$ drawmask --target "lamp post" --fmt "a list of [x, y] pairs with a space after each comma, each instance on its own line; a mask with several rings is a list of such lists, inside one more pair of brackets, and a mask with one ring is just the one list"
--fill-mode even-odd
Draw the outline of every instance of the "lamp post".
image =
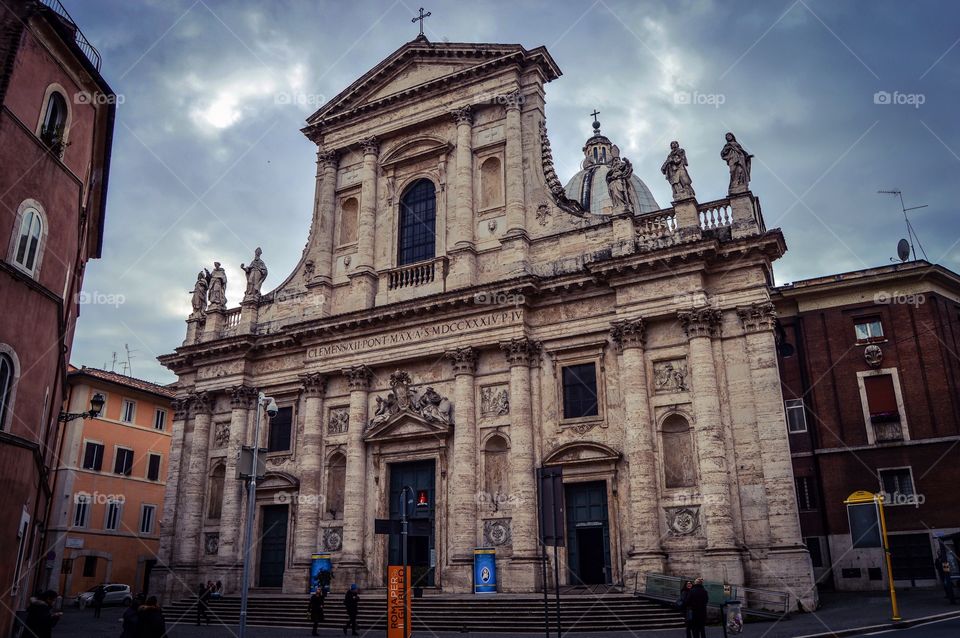
[[243, 549], [243, 561], [241, 595], [241, 603], [238, 638], [245, 638], [246, 634], [250, 561], [250, 551], [252, 542], [259, 455], [259, 441], [260, 423], [262, 408], [265, 403], [268, 416], [277, 415], [278, 409], [274, 398], [265, 396], [263, 392], [259, 392], [256, 403], [256, 413], [253, 440], [250, 473], [246, 476], [247, 482], [247, 508]]
[[408, 531], [407, 510], [408, 501], [406, 495], [409, 491], [412, 497], [413, 491], [411, 487], [404, 485], [400, 492], [400, 509], [401, 521], [400, 536], [401, 548], [402, 570], [404, 581], [404, 598], [403, 602], [404, 606], [403, 621], [403, 638], [409, 638], [408, 627], [409, 620], [407, 616], [407, 610], [411, 607], [408, 599], [411, 590], [410, 585], [407, 565], [408, 561], [407, 548]]
[[86, 412], [76, 413], [70, 413], [61, 411], [58, 416], [58, 422], [68, 422], [80, 418], [94, 418], [99, 416], [105, 404], [105, 399], [104, 395], [100, 393], [96, 393], [91, 399], [90, 404], [90, 410]]

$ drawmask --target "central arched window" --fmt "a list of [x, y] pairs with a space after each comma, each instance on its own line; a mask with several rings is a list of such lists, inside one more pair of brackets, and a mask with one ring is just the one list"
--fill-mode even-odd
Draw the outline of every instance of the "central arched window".
[[7, 414], [11, 407], [15, 374], [14, 364], [12, 358], [5, 353], [0, 353], [0, 431], [4, 430], [6, 421]]
[[24, 270], [32, 274], [35, 270], [42, 234], [42, 219], [40, 213], [32, 208], [26, 208], [22, 215], [14, 257], [14, 261]]
[[429, 179], [420, 179], [413, 183], [404, 193], [400, 201], [399, 237], [398, 246], [398, 265], [405, 265], [434, 258], [436, 242], [436, 193], [434, 184]]
[[44, 143], [58, 154], [62, 151], [67, 118], [68, 113], [66, 100], [61, 93], [54, 91], [49, 96], [40, 135]]

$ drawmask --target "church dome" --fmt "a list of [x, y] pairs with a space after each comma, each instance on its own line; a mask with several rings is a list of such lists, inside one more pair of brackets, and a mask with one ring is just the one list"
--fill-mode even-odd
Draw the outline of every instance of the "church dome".
[[[595, 120], [593, 124], [594, 133], [586, 142], [583, 148], [585, 157], [581, 170], [572, 177], [565, 186], [565, 192], [567, 197], [580, 203], [583, 209], [595, 214], [609, 213], [612, 208], [612, 203], [606, 183], [606, 176], [614, 157], [619, 157], [620, 151], [608, 138], [600, 133], [600, 123]], [[630, 178], [632, 200], [636, 203], [635, 213], [639, 214], [661, 210], [646, 184], [634, 174]]]

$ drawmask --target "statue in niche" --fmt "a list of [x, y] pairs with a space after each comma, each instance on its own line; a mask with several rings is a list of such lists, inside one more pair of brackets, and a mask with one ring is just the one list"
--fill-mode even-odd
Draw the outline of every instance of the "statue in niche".
[[210, 310], [224, 310], [226, 306], [226, 297], [225, 293], [227, 284], [227, 279], [225, 271], [221, 266], [220, 262], [214, 262], [214, 270], [209, 275], [208, 298]]
[[690, 175], [687, 169], [688, 163], [685, 152], [679, 145], [678, 141], [672, 141], [670, 145], [671, 151], [661, 167], [661, 171], [671, 185], [674, 201], [691, 198], [695, 196]]
[[268, 273], [267, 267], [261, 258], [262, 251], [259, 246], [255, 251], [255, 257], [248, 267], [241, 263], [241, 269], [246, 273], [247, 285], [244, 296], [244, 301], [259, 298], [262, 284]]
[[720, 153], [721, 158], [727, 162], [730, 173], [730, 178], [728, 192], [732, 194], [748, 191], [751, 174], [751, 162], [753, 155], [749, 154], [739, 143], [732, 132], [727, 132], [725, 137], [726, 143]]
[[606, 176], [606, 180], [610, 197], [614, 210], [622, 212], [632, 212], [634, 208], [630, 191], [630, 179], [633, 174], [632, 165], [628, 159], [615, 155]]
[[207, 304], [207, 294], [210, 282], [211, 273], [207, 270], [203, 268], [198, 274], [194, 289], [192, 291], [192, 302], [193, 316], [200, 316], [205, 312]]

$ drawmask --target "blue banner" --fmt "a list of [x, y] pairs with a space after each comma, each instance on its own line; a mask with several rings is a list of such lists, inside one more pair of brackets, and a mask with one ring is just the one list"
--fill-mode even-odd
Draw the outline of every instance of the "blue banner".
[[319, 574], [322, 572], [332, 572], [331, 554], [327, 553], [311, 554], [310, 581], [310, 594], [315, 593], [319, 587]]
[[496, 593], [497, 589], [495, 554], [495, 549], [491, 548], [476, 548], [474, 551], [474, 587], [475, 593]]

